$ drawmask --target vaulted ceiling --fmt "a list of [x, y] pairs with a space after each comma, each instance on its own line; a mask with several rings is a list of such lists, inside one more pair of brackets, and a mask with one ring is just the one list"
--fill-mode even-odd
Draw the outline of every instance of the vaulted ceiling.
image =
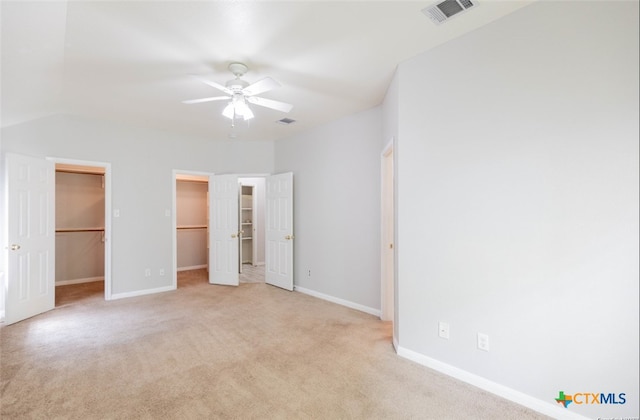
[[[435, 1], [19, 1], [1, 1], [2, 38], [1, 117], [3, 127], [54, 114], [66, 113], [180, 132], [218, 140], [230, 138], [253, 140], [270, 140], [285, 137], [328, 121], [380, 105], [396, 67], [400, 62], [469, 32], [529, 4], [533, 1], [478, 0], [478, 6], [437, 26], [420, 11]], [[221, 95], [219, 91], [189, 76], [194, 74], [222, 84], [234, 77], [227, 68], [230, 62], [243, 62], [250, 68], [244, 79], [251, 83], [269, 75], [283, 86], [259, 96], [293, 104], [293, 110], [288, 114], [252, 105], [256, 118], [231, 126], [230, 120], [220, 116], [226, 101], [186, 105], [183, 100]], [[286, 117], [297, 121], [284, 126], [275, 122]]]

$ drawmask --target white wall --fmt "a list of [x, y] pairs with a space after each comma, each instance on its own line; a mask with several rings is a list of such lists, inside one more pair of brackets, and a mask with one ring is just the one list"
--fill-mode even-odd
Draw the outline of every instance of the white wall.
[[[201, 138], [66, 116], [56, 116], [2, 129], [3, 152], [13, 152], [45, 157], [49, 156], [72, 159], [110, 162], [112, 171], [112, 208], [120, 210], [120, 217], [112, 219], [112, 260], [113, 294], [118, 297], [171, 287], [171, 272], [176, 269], [172, 265], [172, 217], [165, 214], [172, 208], [173, 169], [221, 173], [271, 173], [273, 168], [273, 142], [247, 142]], [[146, 267], [152, 270], [152, 277], [144, 277]], [[165, 269], [165, 276], [158, 275], [161, 268]]]
[[288, 139], [277, 141], [275, 146], [276, 162], [275, 166], [276, 172], [292, 171], [294, 175], [294, 282], [296, 286], [379, 311], [380, 307], [380, 250], [379, 246], [380, 224], [380, 174], [381, 108], [375, 108], [324, 125]]
[[[638, 2], [557, 2], [539, 2], [467, 35], [401, 64], [396, 75], [399, 92], [398, 119], [398, 160], [399, 332], [400, 346], [430, 361], [441, 362], [553, 405], [558, 392], [626, 393], [626, 405], [572, 405], [566, 410], [591, 417], [638, 417], [638, 309], [638, 199], [638, 71]], [[490, 336], [490, 352], [475, 349], [478, 331]], [[438, 339], [437, 326], [439, 320], [450, 322], [450, 340]]]

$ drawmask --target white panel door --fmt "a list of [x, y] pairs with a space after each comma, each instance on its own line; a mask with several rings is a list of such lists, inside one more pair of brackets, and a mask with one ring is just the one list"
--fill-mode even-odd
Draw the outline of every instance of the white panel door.
[[55, 305], [55, 176], [54, 163], [43, 159], [7, 153], [6, 158], [7, 184], [7, 215], [6, 224], [8, 256], [7, 279], [7, 289], [5, 305], [5, 324], [11, 324], [53, 309]]
[[213, 284], [230, 285], [238, 286], [239, 282], [238, 264], [239, 258], [239, 248], [238, 205], [239, 199], [238, 180], [236, 175], [217, 175], [211, 177], [210, 186], [212, 186], [209, 196], [210, 201], [209, 206], [210, 239], [209, 258], [209, 282]]
[[266, 274], [265, 279], [266, 283], [292, 291], [293, 285], [293, 173], [284, 173], [267, 177], [266, 182], [266, 227], [265, 231], [266, 237]]

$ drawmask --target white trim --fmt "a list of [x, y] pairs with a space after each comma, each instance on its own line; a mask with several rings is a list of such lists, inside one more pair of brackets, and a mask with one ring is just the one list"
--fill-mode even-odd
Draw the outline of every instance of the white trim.
[[159, 293], [176, 290], [176, 288], [172, 286], [166, 286], [161, 288], [149, 289], [139, 290], [130, 292], [118, 293], [112, 295], [111, 300], [115, 300], [125, 298], [141, 296], [146, 295]]
[[399, 346], [396, 347], [398, 355], [449, 376], [467, 383], [508, 400], [556, 419], [579, 420], [584, 420], [589, 418], [576, 413], [528, 395], [521, 392], [458, 368], [429, 357], [408, 349]]
[[91, 166], [104, 168], [104, 181], [105, 207], [104, 220], [105, 224], [104, 229], [104, 295], [105, 300], [112, 300], [112, 243], [111, 239], [112, 235], [112, 204], [111, 169], [111, 163], [106, 162], [72, 159], [56, 157], [47, 157], [46, 159], [56, 163], [83, 166]]
[[200, 269], [207, 268], [207, 264], [202, 264], [204, 265], [186, 266], [182, 267], [178, 267], [177, 270], [178, 272], [185, 271], [195, 270]]
[[[266, 173], [248, 174], [244, 174], [228, 173], [231, 174], [235, 174], [239, 177], [237, 178], [265, 178], [270, 176], [274, 174]], [[218, 175], [224, 174], [226, 173], [221, 173]]]
[[353, 309], [367, 313], [375, 316], [380, 317], [380, 310], [372, 308], [366, 306], [328, 295], [315, 291], [298, 286], [294, 286], [294, 291], [295, 291], [315, 297]]
[[56, 281], [55, 284], [56, 287], [60, 286], [78, 284], [95, 282], [104, 281], [104, 277], [90, 277], [88, 278], [82, 278], [66, 280]]

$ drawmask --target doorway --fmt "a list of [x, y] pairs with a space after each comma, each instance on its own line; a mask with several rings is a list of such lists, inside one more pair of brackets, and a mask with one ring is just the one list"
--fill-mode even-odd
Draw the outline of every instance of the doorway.
[[240, 252], [239, 264], [240, 282], [249, 283], [264, 282], [265, 254], [265, 177], [238, 177], [240, 196], [239, 216], [240, 234]]
[[[180, 174], [203, 176], [208, 177], [208, 188], [207, 209], [208, 280], [210, 284], [238, 286], [240, 282], [240, 249], [242, 238], [241, 185], [252, 185], [255, 199], [256, 214], [251, 208], [251, 216], [246, 216], [245, 235], [250, 235], [252, 260], [244, 268], [261, 269], [265, 273], [259, 280], [292, 291], [293, 287], [293, 178], [292, 172], [274, 175], [241, 175], [229, 174], [225, 175], [177, 170], [173, 170], [173, 267], [175, 267], [172, 288], [177, 289], [177, 232], [176, 205], [176, 177]], [[244, 282], [257, 282], [254, 269], [253, 280]]]
[[209, 209], [208, 205], [209, 187], [209, 174], [189, 172], [182, 172], [174, 171], [174, 210], [174, 264], [175, 270], [174, 277], [175, 287], [185, 287], [193, 283], [207, 282], [209, 265], [208, 239], [209, 225]]
[[110, 187], [110, 165], [106, 163], [57, 159], [53, 159], [55, 167], [55, 306], [60, 306], [74, 302], [96, 298], [107, 300], [111, 298], [110, 251], [110, 220], [109, 213], [111, 192]]
[[387, 321], [392, 321], [394, 324], [394, 337], [396, 336], [395, 331], [395, 326], [396, 322], [394, 314], [395, 286], [395, 257], [396, 253], [395, 234], [395, 185], [394, 154], [393, 139], [382, 153], [381, 162], [381, 227], [382, 235], [381, 260], [382, 264], [381, 271], [381, 319]]

